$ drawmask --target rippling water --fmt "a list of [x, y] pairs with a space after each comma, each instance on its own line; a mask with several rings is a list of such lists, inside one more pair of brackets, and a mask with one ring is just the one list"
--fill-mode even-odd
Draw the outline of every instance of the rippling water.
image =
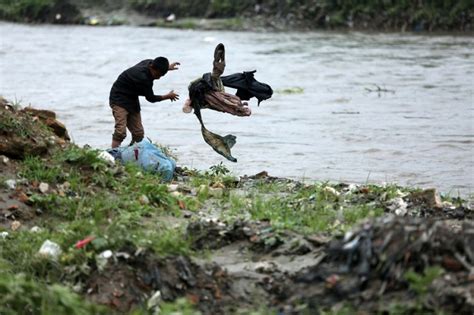
[[[174, 88], [182, 95], [182, 101], [176, 103], [164, 102], [152, 104], [142, 100], [142, 114], [147, 136], [175, 149], [181, 164], [204, 169], [222, 161], [237, 174], [252, 174], [266, 169], [271, 175], [285, 176], [301, 180], [327, 180], [357, 182], [389, 182], [426, 187], [433, 186], [453, 195], [473, 193], [474, 183], [474, 107], [473, 103], [474, 77], [474, 37], [316, 32], [312, 33], [263, 33], [208, 31], [190, 31], [132, 27], [30, 26], [4, 23], [0, 25], [0, 94], [9, 99], [56, 111], [60, 119], [65, 122], [75, 142], [105, 148], [109, 145], [114, 122], [108, 104], [108, 94], [112, 84], [121, 71], [143, 59], [162, 55], [182, 63], [181, 69], [155, 82], [155, 94], [163, 94]], [[189, 81], [210, 70], [213, 49], [219, 41], [226, 45], [227, 63], [226, 74], [255, 69], [259, 80], [270, 84], [276, 92], [273, 98], [257, 107], [255, 100], [251, 102], [253, 116], [243, 118], [207, 111], [203, 115], [207, 128], [220, 134], [232, 133], [238, 137], [232, 154], [240, 161], [236, 164], [228, 162], [214, 152], [202, 139], [197, 118], [180, 112]], [[292, 87], [300, 87], [305, 91], [296, 95], [277, 92]], [[393, 92], [368, 92], [376, 84]]]

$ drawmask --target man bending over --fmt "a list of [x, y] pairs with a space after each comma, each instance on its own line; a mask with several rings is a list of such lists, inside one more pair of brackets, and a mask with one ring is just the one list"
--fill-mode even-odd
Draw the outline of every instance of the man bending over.
[[158, 57], [153, 60], [147, 59], [128, 69], [121, 73], [111, 88], [109, 101], [115, 121], [115, 126], [112, 138], [112, 148], [118, 147], [126, 137], [126, 128], [132, 133], [132, 143], [141, 141], [144, 136], [144, 130], [141, 119], [140, 110], [139, 96], [144, 96], [148, 101], [153, 103], [168, 99], [174, 101], [179, 100], [179, 95], [172, 90], [168, 94], [162, 95], [155, 95], [153, 91], [153, 81], [159, 79], [163, 76], [170, 70], [177, 70], [178, 62], [170, 64], [167, 58], [163, 57]]

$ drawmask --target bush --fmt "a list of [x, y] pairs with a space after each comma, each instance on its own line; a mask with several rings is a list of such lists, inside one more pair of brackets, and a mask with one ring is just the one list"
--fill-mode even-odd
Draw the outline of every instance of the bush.
[[24, 22], [71, 23], [76, 23], [80, 21], [80, 16], [78, 8], [67, 0], [0, 0], [0, 18], [13, 21]]

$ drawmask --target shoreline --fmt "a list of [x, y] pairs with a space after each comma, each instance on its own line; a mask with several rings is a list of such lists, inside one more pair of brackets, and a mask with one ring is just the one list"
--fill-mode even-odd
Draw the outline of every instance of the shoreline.
[[244, 0], [240, 2], [226, 1], [209, 1], [198, 4], [193, 0], [184, 0], [179, 2], [150, 0], [84, 1], [77, 3], [67, 0], [51, 0], [40, 2], [25, 0], [21, 4], [7, 3], [0, 5], [0, 20], [30, 23], [62, 24], [111, 25], [156, 26], [191, 29], [275, 31], [309, 31], [330, 30], [345, 31], [406, 32], [425, 33], [440, 32], [466, 32], [474, 34], [474, 5], [449, 0], [453, 3], [392, 3], [388, 4], [375, 2], [352, 4], [333, 2], [323, 2], [312, 0], [283, 2], [275, 0], [255, 3], [254, 1]]
[[248, 31], [258, 33], [333, 33], [338, 34], [343, 33], [382, 34], [398, 34], [418, 36], [445, 36], [468, 37], [474, 36], [474, 30], [443, 30], [429, 31], [403, 30], [395, 28], [388, 29], [353, 27], [337, 27], [331, 28], [313, 27], [288, 27], [262, 26], [262, 24], [249, 22], [251, 19], [245, 19], [225, 18], [219, 19], [197, 18], [187, 18], [179, 19], [171, 23], [161, 20], [150, 19], [144, 16], [133, 22], [108, 22], [108, 18], [94, 16], [80, 23], [69, 23], [65, 24], [32, 22], [28, 23], [8, 20], [0, 20], [0, 23], [9, 24], [15, 24], [32, 26], [39, 25], [62, 26], [66, 27], [71, 26], [98, 27], [122, 27], [124, 26], [142, 28], [161, 28], [194, 31], [219, 31], [242, 32]]

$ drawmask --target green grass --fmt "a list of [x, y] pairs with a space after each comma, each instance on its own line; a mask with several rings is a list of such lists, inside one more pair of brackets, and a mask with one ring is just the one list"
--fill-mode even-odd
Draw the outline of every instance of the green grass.
[[42, 315], [65, 314], [75, 315], [104, 314], [109, 314], [104, 307], [100, 307], [89, 303], [66, 287], [58, 284], [47, 285], [28, 278], [23, 274], [13, 275], [2, 273], [0, 275], [0, 313], [5, 315], [28, 314]]

